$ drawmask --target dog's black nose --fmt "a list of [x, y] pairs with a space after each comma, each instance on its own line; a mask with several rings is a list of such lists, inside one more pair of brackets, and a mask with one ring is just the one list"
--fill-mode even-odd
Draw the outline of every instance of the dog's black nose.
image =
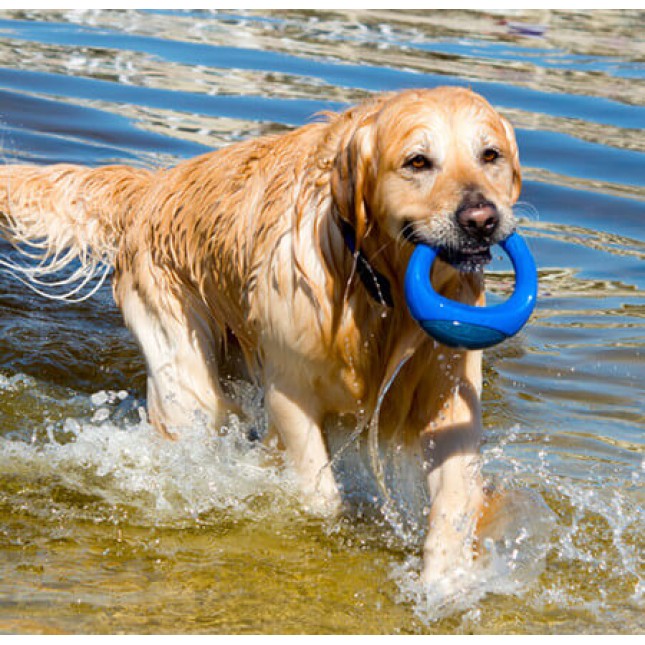
[[456, 214], [457, 221], [462, 230], [470, 236], [480, 241], [487, 241], [493, 236], [499, 224], [499, 214], [496, 205], [479, 195], [465, 197]]

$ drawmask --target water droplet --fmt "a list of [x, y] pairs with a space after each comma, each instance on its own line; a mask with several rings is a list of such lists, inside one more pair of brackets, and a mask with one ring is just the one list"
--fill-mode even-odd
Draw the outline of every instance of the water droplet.
[[108, 401], [108, 393], [104, 391], [99, 392], [95, 393], [90, 396], [90, 400], [93, 405], [98, 407], [102, 405]]
[[95, 423], [99, 423], [104, 421], [108, 419], [110, 414], [108, 408], [101, 408], [96, 411], [91, 420]]

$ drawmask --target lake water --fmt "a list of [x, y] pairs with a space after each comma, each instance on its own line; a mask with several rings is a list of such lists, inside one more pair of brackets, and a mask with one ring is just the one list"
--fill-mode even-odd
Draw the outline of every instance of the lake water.
[[[341, 108], [377, 91], [458, 83], [480, 92], [516, 125], [524, 171], [523, 193], [516, 212], [540, 270], [540, 299], [532, 321], [519, 336], [485, 353], [485, 477], [517, 494], [516, 527], [491, 554], [484, 571], [453, 598], [440, 600], [418, 585], [420, 535], [377, 511], [349, 514], [342, 519], [313, 517], [300, 507], [291, 469], [246, 442], [244, 428], [233, 419], [226, 435], [215, 439], [197, 426], [186, 442], [167, 443], [154, 433], [142, 413], [145, 394], [145, 367], [105, 284], [92, 299], [73, 305], [42, 299], [6, 273], [0, 273], [0, 633], [599, 633], [643, 633], [643, 474], [645, 303], [645, 82], [644, 12], [565, 12], [161, 11], [0, 11], [0, 134], [5, 162], [165, 165], [251, 136], [301, 125], [320, 110]], [[512, 278], [507, 266], [498, 258], [487, 273], [491, 289], [501, 297]], [[246, 406], [262, 422], [261, 393], [238, 385]], [[419, 482], [406, 482], [410, 504], [420, 504]], [[0, 254], [11, 256], [10, 246], [0, 241]]]

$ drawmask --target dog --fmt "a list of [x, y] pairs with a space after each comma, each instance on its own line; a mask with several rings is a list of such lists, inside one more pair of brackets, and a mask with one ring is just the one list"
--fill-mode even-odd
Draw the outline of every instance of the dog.
[[429, 338], [408, 314], [403, 288], [406, 266], [416, 243], [425, 243], [441, 249], [431, 275], [434, 288], [444, 296], [472, 305], [485, 304], [483, 266], [491, 259], [490, 247], [509, 236], [516, 226], [512, 208], [521, 190], [521, 171], [513, 128], [482, 96], [464, 88], [442, 87], [377, 95], [341, 113], [332, 113], [292, 131], [237, 143], [166, 169], [150, 170], [121, 165], [93, 168], [71, 165], [6, 165], [0, 169], [0, 234], [19, 248], [39, 250], [45, 262], [24, 271], [23, 279], [38, 287], [49, 273], [78, 257], [83, 285], [102, 267], [113, 268], [113, 296], [145, 357], [147, 369], [147, 407], [151, 424], [167, 437], [175, 439], [200, 416], [216, 431], [237, 408], [220, 383], [234, 352], [242, 352], [246, 374], [263, 388], [271, 435], [276, 432], [297, 473], [304, 499], [335, 509], [342, 503], [323, 429], [330, 414], [376, 419], [382, 436], [398, 436], [404, 447], [421, 455], [431, 505], [424, 545], [423, 581], [432, 584], [473, 559], [478, 531], [488, 507], [480, 469], [482, 352], [447, 348]]

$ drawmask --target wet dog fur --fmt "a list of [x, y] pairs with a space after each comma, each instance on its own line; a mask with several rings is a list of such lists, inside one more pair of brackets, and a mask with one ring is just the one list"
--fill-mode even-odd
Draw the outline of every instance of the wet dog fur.
[[[481, 306], [485, 298], [481, 266], [490, 258], [488, 248], [511, 233], [515, 225], [512, 209], [522, 186], [513, 127], [480, 96], [466, 89], [444, 87], [378, 95], [355, 107], [283, 134], [260, 137], [155, 171], [121, 165], [104, 167], [11, 165], [0, 168], [0, 233], [19, 247], [37, 248], [55, 269], [77, 256], [90, 275], [101, 265], [114, 266], [113, 294], [146, 359], [149, 421], [166, 437], [181, 439], [182, 429], [193, 423], [196, 413], [216, 430], [237, 407], [224, 393], [219, 380], [232, 348], [242, 351], [246, 373], [263, 387], [271, 431], [278, 434], [297, 473], [306, 502], [334, 508], [342, 502], [332, 471], [323, 429], [329, 415], [373, 416], [380, 402], [378, 425], [382, 436], [394, 436], [423, 458], [431, 508], [425, 540], [423, 580], [431, 584], [472, 559], [474, 534], [486, 506], [480, 471], [482, 352], [456, 350], [438, 344], [424, 334], [409, 315], [402, 292], [405, 270], [415, 242], [428, 242], [443, 249], [431, 275], [435, 289], [450, 298]], [[370, 295], [357, 272], [357, 255], [349, 250], [340, 226], [342, 220], [352, 229], [357, 249], [389, 284], [393, 307]], [[38, 273], [23, 276], [35, 284]]]

